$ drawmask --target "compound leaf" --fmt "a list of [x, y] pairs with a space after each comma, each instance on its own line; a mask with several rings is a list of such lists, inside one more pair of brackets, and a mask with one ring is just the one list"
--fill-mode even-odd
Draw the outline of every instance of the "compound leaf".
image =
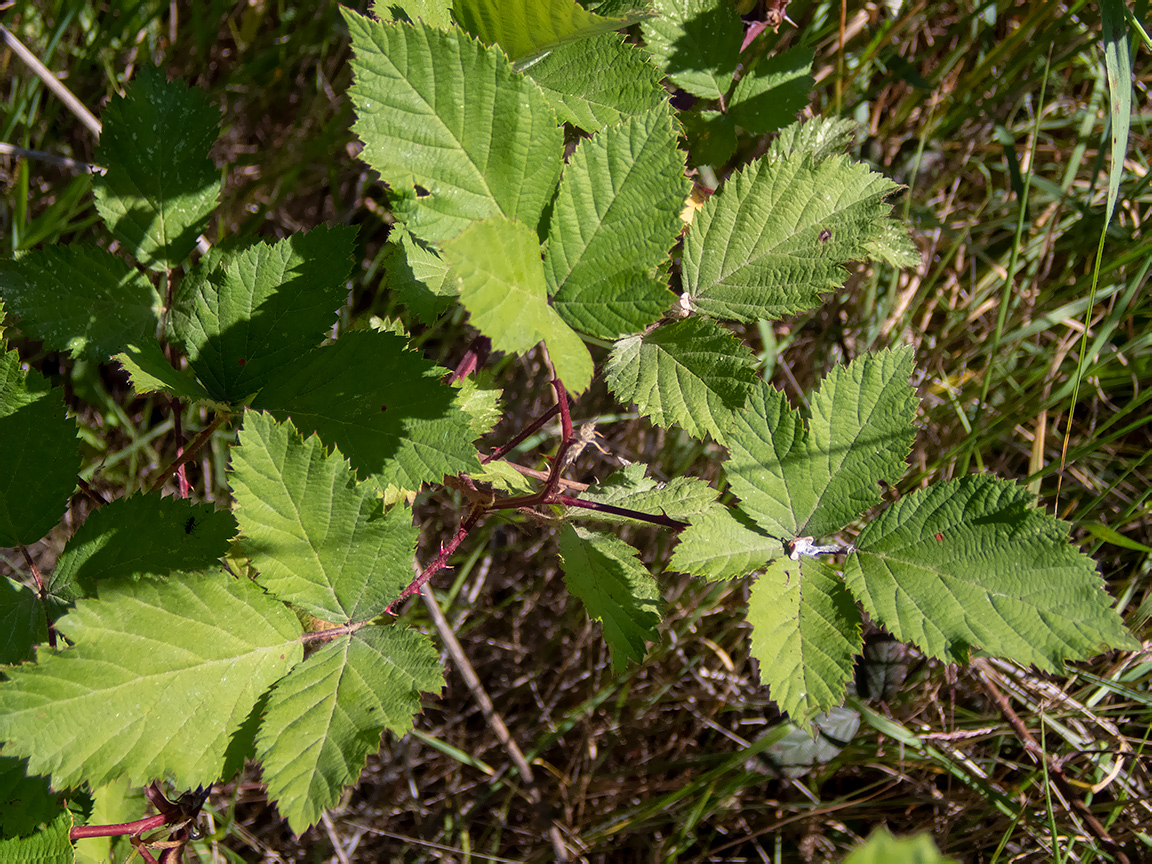
[[871, 244], [880, 236], [890, 208], [883, 199], [897, 188], [893, 182], [842, 156], [832, 156], [815, 165], [804, 153], [777, 160], [760, 159], [733, 175], [695, 216], [684, 245], [683, 274], [685, 288], [692, 307], [710, 316], [748, 322], [763, 318], [777, 318], [809, 309], [819, 304], [820, 294], [840, 286], [847, 276], [844, 263], [867, 257]]
[[21, 329], [56, 350], [101, 362], [130, 343], [155, 337], [159, 299], [147, 278], [121, 258], [94, 246], [74, 244], [48, 246], [31, 251], [14, 261], [0, 262], [0, 290], [13, 313], [19, 316]]
[[68, 542], [56, 565], [52, 580], [54, 591], [75, 583], [86, 594], [96, 594], [98, 582], [103, 588], [110, 580], [138, 579], [142, 577], [164, 577], [175, 570], [194, 571], [209, 568], [228, 552], [229, 544], [237, 532], [236, 519], [227, 511], [217, 511], [210, 504], [194, 505], [185, 500], [153, 494], [139, 494], [128, 498], [118, 499], [92, 512]]
[[190, 254], [217, 203], [221, 177], [208, 154], [217, 137], [220, 114], [203, 92], [179, 82], [168, 82], [162, 70], [144, 67], [137, 78], [127, 86], [125, 97], [114, 97], [102, 116], [103, 127], [95, 159], [108, 170], [93, 180], [97, 211], [115, 236], [133, 256], [153, 270], [164, 270], [178, 265]]
[[551, 220], [544, 265], [556, 311], [574, 328], [606, 339], [641, 330], [668, 310], [674, 297], [665, 285], [649, 275], [665, 260], [683, 225], [679, 217], [690, 188], [686, 177], [684, 156], [677, 148], [671, 113], [666, 107], [609, 128], [579, 143], [566, 167]]
[[620, 401], [636, 403], [641, 413], [663, 427], [679, 424], [691, 435], [702, 439], [707, 433], [722, 442], [735, 410], [741, 407], [753, 387], [755, 359], [745, 344], [716, 323], [698, 318], [688, 318], [656, 329], [647, 334], [628, 337], [617, 343], [605, 367], [607, 385]]
[[342, 9], [353, 39], [355, 84], [348, 90], [358, 116], [353, 128], [365, 145], [361, 156], [395, 191], [408, 195], [417, 185], [422, 191], [408, 213], [407, 227], [420, 238], [442, 244], [474, 221], [497, 213], [535, 227], [553, 191], [562, 165], [563, 136], [555, 114], [537, 85], [515, 72], [501, 49], [485, 47], [459, 30], [441, 31], [423, 24], [379, 23]]
[[281, 420], [289, 418], [303, 435], [318, 434], [325, 445], [338, 447], [359, 474], [372, 474], [377, 482], [415, 491], [423, 482], [438, 482], [445, 476], [472, 471], [478, 466], [469, 417], [454, 404], [457, 390], [439, 383], [445, 372], [406, 348], [406, 339], [395, 334], [370, 331], [349, 331], [332, 344], [305, 353], [283, 365], [279, 373], [253, 400], [253, 407], [265, 409]]
[[659, 586], [638, 560], [635, 549], [615, 536], [567, 524], [561, 530], [561, 554], [566, 584], [571, 592], [581, 599], [592, 618], [602, 623], [604, 636], [610, 647], [614, 669], [619, 673], [626, 668], [628, 660], [641, 661], [646, 654], [646, 642], [658, 639], [657, 627], [661, 619]]
[[778, 557], [754, 582], [749, 596], [747, 619], [752, 626], [751, 653], [758, 659], [761, 681], [768, 685], [771, 698], [797, 723], [807, 722], [813, 715], [842, 704], [847, 683], [853, 671], [855, 657], [862, 648], [860, 613], [837, 574], [819, 559], [808, 557], [797, 561]]
[[413, 727], [412, 717], [420, 708], [419, 691], [439, 691], [445, 685], [437, 650], [428, 638], [410, 628], [369, 626], [324, 645], [280, 681], [272, 692], [257, 741], [269, 796], [298, 835], [319, 820], [323, 810], [336, 804], [344, 787], [357, 781], [369, 755], [377, 751], [385, 729], [400, 737]]
[[618, 34], [606, 34], [557, 47], [526, 68], [526, 73], [541, 87], [545, 97], [563, 120], [590, 133], [614, 125], [631, 116], [639, 116], [666, 103], [667, 95], [660, 83], [661, 76], [645, 51], [625, 41]]
[[80, 466], [75, 423], [66, 417], [63, 389], [48, 387], [48, 382], [36, 371], [23, 372], [17, 351], [6, 351], [0, 359], [0, 547], [35, 543], [60, 521], [74, 487]]
[[675, 84], [692, 94], [707, 99], [720, 99], [728, 92], [737, 66], [745, 29], [732, 3], [725, 0], [654, 0], [651, 9], [660, 16], [641, 24], [646, 45]]
[[412, 580], [412, 562], [418, 531], [411, 523], [411, 512], [399, 505], [380, 518], [376, 487], [361, 483], [337, 448], [329, 455], [315, 434], [304, 441], [290, 422], [276, 423], [270, 415], [249, 410], [239, 435], [239, 447], [233, 450], [231, 482], [246, 550], [259, 574], [259, 582], [281, 599], [299, 606], [323, 620], [342, 623], [363, 621], [382, 613]]
[[837, 531], [881, 501], [880, 481], [893, 484], [903, 475], [914, 435], [915, 391], [908, 382], [913, 369], [913, 349], [905, 347], [860, 357], [847, 366], [834, 368], [810, 400], [812, 415], [807, 430], [800, 413], [790, 408], [783, 394], [761, 382], [743, 410], [738, 412], [727, 443], [731, 454], [725, 468], [733, 491], [741, 500], [741, 507], [772, 535], [786, 540], [803, 535], [824, 537]]
[[588, 387], [593, 371], [592, 359], [582, 341], [547, 302], [546, 283], [537, 234], [529, 227], [501, 216], [495, 216], [471, 225], [445, 246], [444, 255], [456, 277], [461, 302], [469, 311], [473, 325], [490, 338], [494, 349], [511, 353], [523, 353], [540, 341], [544, 342], [557, 375], [573, 393], [578, 393]]
[[272, 245], [260, 242], [228, 257], [224, 266], [195, 274], [184, 282], [172, 315], [174, 337], [184, 345], [189, 357], [189, 364], [214, 400], [236, 404], [260, 389], [271, 378], [278, 375], [283, 365], [324, 341], [347, 294], [345, 281], [351, 266], [356, 230], [347, 226], [321, 227], [307, 233], [297, 233]]
[[629, 14], [619, 18], [607, 18], [587, 11], [574, 0], [454, 0], [454, 13], [462, 27], [485, 43], [499, 45], [513, 62], [526, 65], [536, 56], [562, 45], [619, 30], [649, 16], [643, 12]]
[[76, 647], [53, 653], [41, 648], [39, 662], [5, 670], [9, 680], [0, 684], [0, 738], [5, 741], [5, 754], [29, 758], [29, 772], [50, 775], [54, 788], [66, 788], [86, 782], [95, 787], [127, 773], [142, 782], [170, 774], [176, 788], [193, 788], [219, 780], [230, 737], [239, 728], [263, 691], [301, 660], [300, 627], [295, 615], [248, 580], [217, 574], [117, 585], [98, 600], [82, 600], [56, 625]]
[[969, 476], [910, 493], [868, 524], [857, 539], [857, 554], [848, 556], [844, 579], [871, 617], [901, 640], [915, 642], [926, 654], [952, 662], [966, 662], [970, 646], [1056, 672], [1065, 658], [1081, 659], [1109, 647], [1132, 649], [1138, 647], [1111, 606], [1093, 560], [1069, 544], [1069, 525], [1035, 509], [1033, 493], [1009, 481], [987, 476]]

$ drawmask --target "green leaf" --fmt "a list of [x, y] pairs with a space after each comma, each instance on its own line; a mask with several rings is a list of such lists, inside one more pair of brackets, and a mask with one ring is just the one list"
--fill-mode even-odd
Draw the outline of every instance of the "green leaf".
[[73, 815], [67, 810], [63, 810], [44, 829], [28, 836], [0, 839], [0, 859], [7, 864], [73, 864], [75, 857], [75, 851], [70, 838], [70, 831], [73, 825]]
[[0, 579], [0, 665], [10, 665], [32, 659], [34, 645], [47, 641], [47, 620], [44, 607], [32, 590], [5, 577]]
[[98, 600], [82, 600], [57, 626], [76, 646], [59, 652], [40, 651], [40, 662], [6, 670], [10, 680], [0, 685], [0, 739], [5, 740], [5, 754], [28, 757], [30, 772], [50, 775], [55, 788], [65, 788], [86, 782], [95, 787], [125, 774], [144, 782], [170, 774], [175, 788], [192, 788], [219, 780], [230, 736], [238, 729], [262, 692], [301, 659], [300, 626], [292, 612], [266, 595], [249, 580], [218, 574], [157, 582], [147, 581], [113, 587]]
[[771, 698], [796, 722], [806, 722], [817, 713], [842, 704], [846, 685], [853, 672], [855, 655], [862, 649], [861, 615], [837, 574], [819, 559], [808, 557], [797, 561], [782, 557], [773, 561], [753, 584], [748, 601], [747, 621], [752, 625], [751, 653], [758, 659], [761, 681], [768, 685]]
[[325, 644], [276, 685], [268, 705], [258, 741], [268, 795], [297, 836], [317, 822], [325, 809], [337, 803], [343, 788], [357, 781], [370, 754], [379, 750], [382, 733], [387, 729], [399, 737], [411, 730], [413, 716], [420, 708], [419, 691], [438, 691], [445, 686], [437, 650], [429, 639], [412, 629], [369, 626]]
[[844, 153], [851, 145], [859, 125], [851, 119], [839, 118], [817, 117], [807, 120], [793, 123], [781, 130], [771, 143], [767, 155], [768, 160], [786, 159], [798, 155], [806, 155], [815, 163], [819, 163], [832, 156]]
[[0, 547], [34, 543], [45, 535], [60, 521], [75, 485], [80, 466], [75, 423], [66, 417], [63, 389], [48, 389], [48, 382], [36, 371], [24, 374], [16, 351], [6, 351], [0, 359]]
[[741, 508], [774, 536], [787, 540], [804, 535], [825, 537], [841, 529], [882, 500], [880, 481], [893, 485], [903, 475], [915, 432], [913, 422], [918, 401], [909, 381], [914, 365], [912, 348], [904, 347], [856, 358], [851, 364], [834, 368], [810, 399], [811, 415], [806, 428], [801, 414], [788, 406], [785, 396], [763, 382], [738, 414], [727, 443], [731, 454], [725, 469], [733, 491], [741, 500]]
[[249, 410], [239, 435], [239, 447], [233, 450], [231, 482], [245, 548], [260, 576], [258, 581], [281, 599], [299, 606], [323, 620], [342, 623], [364, 621], [382, 613], [413, 579], [412, 562], [418, 533], [409, 510], [397, 506], [380, 518], [376, 488], [370, 484], [361, 484], [338, 449], [329, 455], [316, 435], [303, 440], [290, 422], [275, 423], [269, 415]]
[[869, 259], [877, 259], [897, 269], [917, 267], [922, 263], [921, 253], [910, 236], [908, 226], [893, 217], [883, 223], [882, 231], [877, 238], [868, 244], [867, 251]]
[[684, 245], [683, 276], [686, 292], [693, 308], [712, 316], [743, 321], [781, 317], [812, 308], [819, 303], [821, 293], [837, 288], [846, 279], [845, 263], [866, 257], [869, 244], [877, 240], [890, 209], [883, 199], [897, 188], [895, 184], [861, 164], [850, 164], [845, 157], [832, 157], [814, 165], [807, 156], [797, 155], [779, 161], [760, 160], [735, 173], [696, 215]]
[[[28, 835], [53, 822], [63, 810], [60, 796], [52, 792], [46, 779], [37, 775], [28, 776], [25, 761], [11, 757], [0, 756], [0, 838], [9, 838]], [[7, 862], [8, 858], [0, 856], [0, 860]], [[0, 853], [5, 849], [0, 844]]]
[[857, 541], [857, 554], [848, 556], [845, 582], [872, 618], [901, 640], [913, 642], [929, 655], [952, 662], [965, 662], [971, 646], [1049, 671], [1057, 671], [1064, 659], [1082, 659], [1109, 647], [1133, 650], [1138, 646], [1110, 604], [1093, 560], [1068, 543], [1069, 525], [1034, 508], [1034, 495], [1012, 482], [988, 476], [968, 476], [909, 494], [864, 527]]
[[619, 18], [606, 18], [587, 11], [574, 0], [455, 0], [453, 7], [457, 19], [464, 29], [485, 43], [499, 45], [512, 60], [519, 64], [559, 46], [612, 32], [649, 17], [646, 12], [634, 12]]
[[699, 110], [681, 114], [681, 120], [688, 146], [689, 160], [693, 165], [724, 165], [734, 154], [738, 145], [735, 123], [729, 115], [719, 111]]
[[780, 556], [783, 548], [780, 539], [768, 535], [741, 512], [717, 505], [691, 520], [691, 524], [679, 536], [679, 542], [669, 565], [671, 569], [691, 575], [717, 580], [739, 578], [764, 567], [765, 562]]
[[814, 717], [811, 722], [799, 726], [790, 723], [791, 730], [782, 738], [764, 751], [765, 760], [770, 760], [779, 772], [786, 778], [798, 778], [810, 773], [818, 766], [829, 762], [838, 756], [853, 739], [859, 729], [860, 717], [859, 712], [843, 707], [835, 707]]
[[102, 115], [102, 131], [95, 158], [108, 172], [93, 179], [97, 210], [116, 238], [122, 242], [128, 252], [152, 270], [163, 270], [180, 264], [193, 249], [217, 203], [222, 178], [208, 154], [217, 137], [220, 114], [201, 90], [189, 88], [181, 82], [167, 82], [163, 71], [145, 66], [127, 88], [125, 97], [114, 97]]
[[698, 318], [688, 318], [656, 329], [647, 334], [628, 337], [617, 343], [605, 367], [606, 380], [611, 391], [623, 402], [635, 402], [643, 414], [665, 428], [679, 423], [690, 435], [701, 439], [708, 433], [721, 442], [731, 422], [733, 410], [742, 406], [753, 387], [755, 359], [746, 345], [716, 323]]
[[475, 437], [479, 437], [488, 434], [503, 417], [504, 413], [500, 403], [501, 390], [482, 386], [477, 380], [477, 376], [470, 376], [451, 384], [457, 391], [454, 404], [468, 416], [470, 428]]
[[646, 44], [661, 66], [676, 85], [694, 95], [707, 99], [720, 99], [728, 92], [737, 66], [744, 33], [743, 25], [732, 4], [726, 0], [655, 0], [650, 8], [660, 16], [641, 25]]
[[468, 309], [473, 325], [490, 338], [495, 349], [509, 353], [524, 353], [540, 341], [544, 342], [557, 375], [572, 393], [582, 392], [590, 383], [593, 367], [591, 356], [581, 340], [548, 303], [544, 270], [535, 230], [499, 215], [472, 224], [444, 247], [444, 256], [456, 278], [462, 304]]
[[685, 172], [684, 155], [678, 150], [670, 110], [662, 108], [607, 129], [578, 144], [563, 175], [552, 217], [545, 259], [545, 271], [556, 311], [572, 327], [606, 339], [642, 330], [669, 309], [674, 297], [665, 284], [650, 275], [667, 257], [683, 226], [679, 217], [690, 189]]
[[446, 30], [452, 26], [452, 0], [372, 0], [372, 15], [383, 21], [393, 21], [405, 15], [410, 22], [419, 20], [429, 25]]
[[798, 46], [760, 61], [744, 74], [734, 89], [729, 105], [729, 112], [734, 122], [752, 134], [762, 134], [779, 129], [794, 121], [797, 113], [805, 107], [814, 81], [810, 73], [814, 55], [813, 49]]
[[14, 261], [0, 261], [0, 290], [13, 313], [20, 317], [20, 328], [30, 336], [44, 341], [49, 348], [102, 362], [129, 343], [155, 337], [159, 299], [147, 278], [122, 259], [97, 247], [73, 244], [47, 247], [31, 251]]
[[260, 389], [270, 379], [279, 375], [284, 364], [323, 342], [348, 294], [345, 282], [351, 266], [356, 229], [340, 226], [318, 228], [306, 234], [298, 233], [271, 245], [260, 242], [228, 257], [223, 267], [207, 272], [200, 271], [192, 278], [185, 280], [173, 311], [174, 338], [184, 345], [189, 357], [189, 364], [214, 400], [236, 404]]
[[142, 341], [139, 345], [131, 344], [113, 358], [120, 363], [129, 376], [134, 390], [139, 394], [161, 392], [192, 402], [209, 401], [209, 395], [201, 383], [188, 372], [174, 368], [165, 356], [163, 346], [153, 337]]
[[885, 828], [881, 827], [873, 831], [865, 843], [856, 847], [848, 857], [844, 859], [844, 864], [958, 864], [958, 859], [941, 855], [928, 832], [904, 837], [895, 837]]
[[195, 571], [213, 567], [228, 551], [230, 543], [237, 532], [236, 519], [226, 510], [217, 511], [209, 504], [195, 505], [174, 497], [161, 498], [159, 494], [139, 494], [128, 498], [118, 499], [93, 512], [71, 538], [57, 562], [53, 578], [54, 591], [75, 582], [87, 595], [103, 589], [113, 580], [138, 579], [142, 577], [165, 577], [174, 570]]
[[401, 226], [396, 225], [390, 237], [393, 243], [383, 263], [387, 273], [387, 287], [397, 292], [405, 308], [421, 322], [431, 326], [458, 296], [454, 281], [447, 279], [449, 268], [439, 255], [425, 244], [415, 238]]
[[394, 189], [403, 194], [418, 186], [428, 193], [418, 198], [407, 225], [416, 236], [437, 243], [445, 242], [472, 222], [497, 213], [535, 227], [553, 192], [562, 165], [563, 137], [555, 114], [537, 85], [515, 72], [501, 50], [483, 46], [458, 30], [444, 32], [422, 25], [382, 24], [342, 9], [353, 39], [355, 83], [348, 92], [358, 114], [353, 129], [365, 144], [361, 157]]
[[618, 673], [624, 670], [629, 659], [640, 662], [646, 654], [646, 642], [658, 640], [657, 627], [661, 619], [659, 586], [637, 558], [635, 549], [615, 536], [567, 524], [561, 530], [560, 545], [566, 584], [571, 592], [581, 599], [592, 618], [602, 623], [605, 638], [610, 646], [614, 669]]
[[631, 116], [639, 116], [667, 102], [667, 95], [660, 82], [662, 78], [645, 51], [625, 41], [618, 34], [605, 34], [589, 39], [556, 47], [525, 69], [526, 73], [541, 87], [545, 97], [562, 120], [588, 132], [595, 132], [618, 123]]
[[439, 482], [446, 476], [475, 470], [477, 463], [469, 417], [455, 405], [456, 390], [439, 382], [445, 372], [407, 349], [405, 338], [393, 334], [364, 331], [345, 332], [334, 344], [307, 352], [287, 363], [253, 401], [253, 407], [268, 410], [280, 420], [290, 418], [303, 435], [317, 433], [327, 446], [337, 446], [358, 473], [375, 475], [376, 482], [416, 490], [425, 482]]
[[[665, 515], [674, 519], [685, 520], [701, 515], [713, 507], [716, 491], [704, 481], [689, 477], [674, 477], [664, 484], [645, 476], [645, 466], [639, 463], [632, 463], [600, 484], [595, 485], [579, 495], [581, 499], [656, 515]], [[633, 521], [626, 517], [604, 512], [572, 507], [567, 515], [610, 522], [629, 523]]]
[[475, 481], [491, 484], [494, 488], [511, 495], [531, 494], [535, 490], [535, 486], [531, 479], [520, 473], [508, 463], [501, 460], [496, 460], [484, 464], [480, 471], [468, 475]]

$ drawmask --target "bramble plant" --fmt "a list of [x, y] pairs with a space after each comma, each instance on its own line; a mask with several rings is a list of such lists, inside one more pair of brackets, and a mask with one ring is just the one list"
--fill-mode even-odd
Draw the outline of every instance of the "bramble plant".
[[[209, 157], [220, 115], [199, 92], [145, 68], [104, 114], [95, 190], [97, 210], [125, 257], [90, 245], [49, 245], [0, 264], [0, 293], [21, 332], [73, 357], [123, 365], [136, 392], [208, 407], [214, 416], [147, 491], [100, 504], [69, 540], [50, 575], [30, 568], [37, 590], [6, 579], [1, 586], [0, 797], [20, 804], [2, 823], [6, 862], [67, 858], [73, 841], [111, 827], [77, 825], [60, 792], [99, 789], [124, 778], [147, 788], [160, 813], [129, 833], [165, 827], [178, 849], [209, 788], [257, 759], [270, 798], [297, 834], [316, 823], [358, 777], [384, 732], [407, 733], [422, 697], [444, 686], [434, 642], [395, 617], [485, 517], [500, 510], [560, 509], [559, 550], [567, 586], [601, 625], [617, 670], [643, 659], [661, 624], [661, 586], [611, 524], [646, 521], [678, 535], [670, 569], [711, 580], [754, 576], [747, 612], [753, 654], [773, 700], [799, 724], [840, 706], [861, 645], [862, 614], [931, 657], [963, 664], [972, 648], [1047, 670], [1106, 649], [1138, 647], [1111, 606], [1093, 561], [1070, 544], [1068, 526], [1035, 508], [1032, 494], [1012, 481], [979, 474], [933, 485], [886, 503], [883, 490], [900, 482], [917, 427], [913, 350], [894, 346], [834, 367], [800, 410], [756, 375], [756, 357], [729, 325], [799, 314], [845, 283], [848, 262], [874, 259], [905, 267], [918, 257], [887, 202], [898, 186], [845, 155], [854, 127], [841, 120], [791, 121], [806, 103], [813, 54], [796, 48], [736, 69], [745, 32], [729, 3], [658, 1], [652, 14], [605, 2], [595, 14], [567, 0], [408, 2], [343, 14], [355, 49], [353, 99], [364, 160], [388, 186], [394, 216], [387, 279], [413, 317], [430, 326], [457, 302], [480, 335], [454, 373], [424, 360], [395, 321], [332, 331], [357, 250], [354, 228], [322, 227], [275, 242], [197, 249], [218, 201], [221, 177]], [[26, 547], [56, 527], [76, 487], [81, 448], [61, 390], [6, 351], [0, 400], [0, 545]], [[727, 504], [705, 481], [684, 476], [660, 485], [637, 463], [578, 495], [560, 480], [590, 436], [573, 418], [579, 398], [599, 374], [621, 405], [726, 449]], [[498, 447], [476, 447], [500, 418], [499, 393], [475, 382], [488, 351], [545, 356], [556, 406]], [[439, 483], [461, 491], [468, 504], [456, 532], [414, 577], [413, 493]], [[182, 468], [225, 423], [238, 428], [228, 471], [232, 508], [190, 503]], [[721, 164], [737, 152], [736, 128], [774, 137], [768, 149], [713, 189], [694, 192], [687, 165]], [[555, 417], [562, 433], [546, 479], [532, 482], [502, 457]], [[661, 76], [699, 100], [675, 110]], [[645, 48], [617, 32], [638, 22]], [[170, 803], [159, 783], [194, 792]], [[610, 349], [599, 366], [588, 344]]]

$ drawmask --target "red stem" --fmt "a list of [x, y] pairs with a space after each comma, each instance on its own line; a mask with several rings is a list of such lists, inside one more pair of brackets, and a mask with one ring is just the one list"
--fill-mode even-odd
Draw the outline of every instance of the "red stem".
[[443, 546], [437, 556], [409, 585], [396, 600], [387, 606], [386, 613], [396, 616], [395, 607], [406, 598], [419, 592], [423, 586], [435, 573], [446, 565], [448, 559], [468, 534], [476, 526], [485, 511], [483, 507], [474, 507], [468, 516], [460, 526], [455, 535], [447, 546]]
[[89, 826], [78, 826], [70, 829], [70, 840], [89, 838], [128, 835], [137, 835], [161, 827], [169, 822], [169, 817], [163, 813], [127, 823]]
[[509, 441], [487, 456], [481, 458], [481, 463], [485, 464], [501, 458], [513, 449], [532, 434], [536, 432], [557, 414], [560, 410], [558, 405], [553, 405], [543, 414], [527, 426]]
[[227, 420], [229, 415], [221, 411], [206, 428], [201, 431], [190, 445], [183, 452], [159, 477], [153, 484], [150, 491], [156, 492], [161, 490], [169, 477], [194, 457], [200, 449], [216, 430]]
[[677, 530], [682, 530], [688, 527], [688, 523], [676, 520], [663, 514], [659, 515], [645, 513], [598, 502], [590, 501], [560, 494], [557, 498], [558, 503], [568, 506], [582, 508], [609, 513]]

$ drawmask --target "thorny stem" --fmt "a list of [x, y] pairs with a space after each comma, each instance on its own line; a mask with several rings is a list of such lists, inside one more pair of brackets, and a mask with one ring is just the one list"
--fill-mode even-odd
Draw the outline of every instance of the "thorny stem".
[[163, 826], [168, 823], [169, 817], [163, 814], [159, 814], [131, 822], [104, 825], [84, 826], [79, 826], [71, 828], [69, 834], [71, 840], [100, 837], [131, 835], [137, 835]]
[[[569, 407], [569, 398], [563, 383], [556, 377], [551, 382], [558, 402], [552, 409], [530, 424], [509, 442], [481, 461], [486, 463], [499, 458], [558, 413], [561, 419], [562, 440], [552, 460], [543, 488], [533, 494], [489, 501], [477, 501], [475, 495], [468, 496], [475, 502], [467, 518], [461, 524], [451, 541], [441, 549], [436, 558], [418, 574], [398, 598], [389, 605], [386, 611], [395, 616], [395, 607], [406, 598], [419, 592], [434, 574], [445, 566], [450, 556], [486, 513], [496, 510], [528, 508], [549, 504], [559, 504], [610, 513], [677, 530], [685, 529], [688, 524], [662, 514], [657, 515], [590, 501], [558, 493], [558, 489], [563, 481], [561, 476], [571, 461], [565, 457], [574, 445], [582, 446], [574, 434]], [[339, 630], [326, 630], [311, 634], [309, 638], [317, 639], [344, 634]]]
[[470, 375], [485, 362], [491, 349], [491, 343], [488, 337], [479, 334], [473, 341], [453, 373], [449, 376], [449, 382], [454, 383]]
[[169, 826], [171, 840], [155, 842], [148, 844], [162, 849], [161, 862], [175, 864], [182, 861], [184, 847], [190, 838], [189, 824], [197, 818], [208, 794], [207, 790], [202, 788], [183, 796], [176, 802], [169, 801], [154, 781], [144, 792], [150, 801], [160, 812], [156, 815], [127, 823], [73, 827], [69, 833], [70, 840], [127, 835], [132, 839], [133, 845], [145, 861], [159, 864], [140, 840], [140, 835], [148, 831]]

